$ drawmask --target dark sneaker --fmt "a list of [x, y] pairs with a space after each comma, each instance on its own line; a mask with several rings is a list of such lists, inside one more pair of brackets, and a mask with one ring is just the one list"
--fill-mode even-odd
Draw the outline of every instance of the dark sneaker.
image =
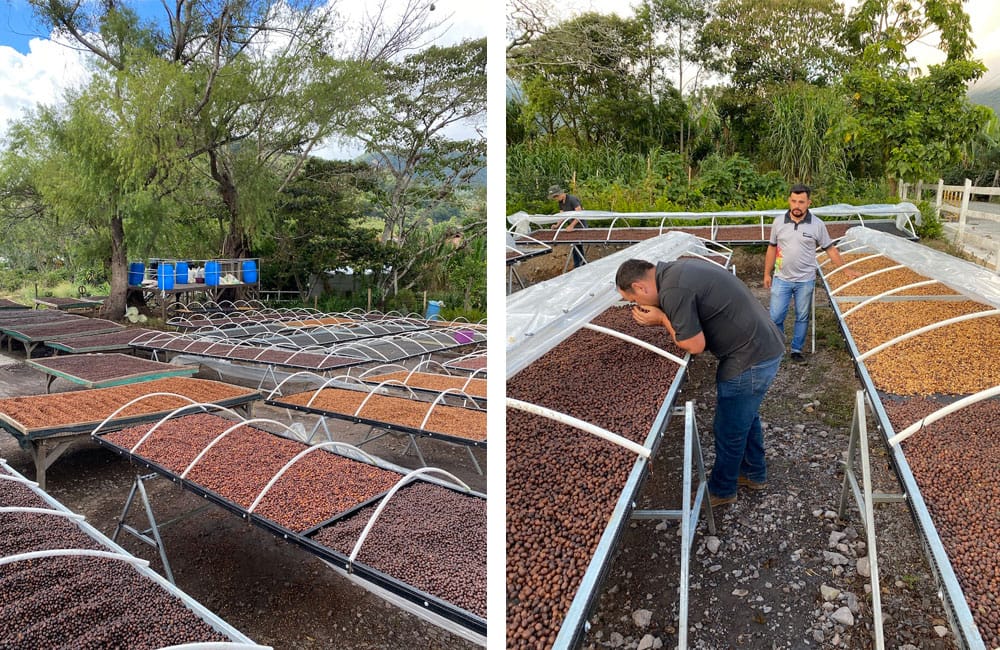
[[758, 482], [741, 475], [742, 476], [738, 476], [737, 483], [739, 487], [745, 487], [753, 491], [761, 491], [766, 489], [766, 482]]
[[790, 355], [790, 358], [793, 362], [802, 364], [806, 363], [805, 358], [801, 352], [796, 352], [792, 351]]
[[720, 497], [713, 494], [709, 493], [709, 502], [712, 508], [714, 508], [735, 503], [737, 499], [737, 495], [733, 495], [728, 497]]

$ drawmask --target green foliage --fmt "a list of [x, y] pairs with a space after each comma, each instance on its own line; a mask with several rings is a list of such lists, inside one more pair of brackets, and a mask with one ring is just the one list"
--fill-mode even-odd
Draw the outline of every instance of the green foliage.
[[481, 236], [472, 238], [457, 245], [447, 259], [445, 267], [447, 278], [445, 286], [451, 288], [453, 292], [446, 304], [451, 304], [465, 312], [474, 310], [485, 313], [486, 309], [486, 238]]
[[934, 205], [928, 201], [921, 201], [917, 204], [921, 214], [921, 224], [916, 226], [916, 234], [923, 239], [940, 239], [944, 231], [942, 222], [939, 218], [937, 211]]
[[910, 182], [929, 177], [960, 160], [964, 144], [977, 136], [992, 115], [988, 108], [969, 104], [965, 94], [966, 83], [979, 77], [984, 69], [981, 63], [968, 61], [954, 61], [931, 67], [927, 76], [911, 78], [901, 71], [881, 71], [877, 68], [857, 67], [845, 75], [844, 86], [853, 98], [852, 115], [840, 124], [838, 135], [850, 148], [850, 159], [855, 169], [865, 171], [867, 175], [885, 175]]
[[744, 92], [754, 92], [771, 86], [799, 82], [823, 85], [835, 78], [845, 58], [845, 52], [840, 40], [843, 29], [843, 6], [834, 0], [720, 0], [714, 15], [701, 33], [701, 44], [710, 68], [717, 72], [730, 75], [734, 86]]
[[760, 174], [754, 167], [750, 160], [740, 155], [735, 155], [724, 158], [714, 153], [703, 161], [697, 181], [697, 187], [702, 196], [706, 197], [705, 209], [719, 209], [723, 206], [748, 208], [757, 197], [778, 195], [787, 189], [788, 181], [775, 172]]
[[[556, 206], [546, 195], [548, 186], [559, 184], [580, 196], [585, 208], [602, 209], [623, 209], [602, 206], [633, 204], [636, 200], [653, 201], [683, 193], [687, 181], [684, 163], [679, 153], [656, 149], [645, 155], [627, 152], [619, 145], [578, 150], [568, 145], [557, 144], [551, 145], [537, 141], [507, 148], [507, 214], [522, 210], [538, 214], [556, 212]], [[634, 188], [636, 195], [619, 199], [619, 188]]]
[[4, 267], [0, 269], [0, 292], [6, 294], [10, 294], [20, 289], [27, 280], [27, 276], [24, 271], [17, 269]]
[[[508, 49], [508, 70], [519, 94], [508, 106], [508, 213], [523, 209], [536, 214], [554, 210], [543, 196], [547, 186], [559, 182], [582, 198], [585, 207], [677, 204], [692, 207], [753, 201], [740, 170], [721, 168], [718, 162], [739, 154], [762, 173], [777, 169], [787, 182], [803, 180], [838, 197], [866, 196], [885, 201], [887, 183], [948, 176], [957, 182], [967, 175], [989, 185], [1000, 158], [1000, 124], [987, 108], [972, 106], [966, 98], [967, 85], [982, 74], [982, 64], [970, 59], [969, 23], [961, 0], [862, 0], [844, 17], [842, 4], [834, 0], [720, 0], [643, 0], [633, 21], [589, 13], [555, 25], [533, 24], [519, 13], [522, 28]], [[638, 164], [645, 153], [655, 154], [657, 149], [679, 153], [684, 177], [691, 173], [692, 182], [675, 184], [644, 180]], [[681, 59], [726, 74], [731, 82], [713, 87], [684, 86], [684, 98], [666, 80]], [[935, 44], [947, 55], [946, 63], [921, 71], [907, 57], [907, 47], [916, 42]], [[615, 100], [630, 97], [633, 106], [615, 106]]]
[[592, 13], [583, 14], [554, 26], [546, 32], [509, 52], [508, 72], [519, 84], [524, 97], [518, 118], [527, 130], [538, 132], [551, 141], [564, 141], [581, 148], [597, 145], [619, 144], [631, 150], [644, 151], [657, 146], [674, 145], [684, 110], [678, 94], [654, 74], [661, 52], [650, 48], [652, 38], [647, 20]]
[[[68, 269], [62, 268], [45, 272], [39, 275], [35, 280], [39, 286], [48, 289], [52, 289], [71, 280], [71, 273]], [[50, 292], [48, 295], [52, 295]]]
[[366, 194], [376, 183], [371, 167], [360, 164], [328, 161], [313, 158], [308, 160], [298, 178], [289, 184], [279, 196], [274, 217], [276, 225], [271, 238], [257, 248], [257, 252], [263, 259], [262, 272], [272, 287], [285, 290], [297, 290], [304, 298], [312, 288], [311, 282], [322, 272], [342, 267], [360, 270], [368, 269], [377, 246], [377, 231], [358, 224], [367, 206]]
[[861, 53], [864, 66], [886, 69], [899, 69], [908, 67], [912, 63], [907, 53], [907, 46], [918, 41], [929, 43], [934, 35], [938, 37], [937, 47], [946, 54], [948, 61], [967, 59], [973, 52], [968, 15], [964, 11], [963, 0], [925, 0], [913, 2], [898, 2], [894, 0], [862, 0], [850, 12], [845, 33], [846, 39], [857, 53]]
[[480, 125], [485, 117], [486, 77], [486, 42], [484, 37], [447, 47], [431, 47], [408, 56], [399, 64], [387, 64], [382, 71], [382, 80], [387, 90], [386, 99], [358, 108], [352, 118], [352, 127], [384, 177], [371, 207], [384, 223], [381, 242], [395, 241], [402, 245], [427, 217], [443, 203], [455, 201], [457, 195], [485, 165], [485, 138], [480, 135], [466, 140], [451, 140], [441, 136], [441, 131], [453, 125]]

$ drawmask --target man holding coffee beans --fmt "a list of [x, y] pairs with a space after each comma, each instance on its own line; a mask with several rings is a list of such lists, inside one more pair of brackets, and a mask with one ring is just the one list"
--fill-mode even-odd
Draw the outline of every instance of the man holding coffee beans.
[[744, 283], [719, 265], [699, 259], [683, 259], [654, 265], [648, 261], [632, 259], [622, 263], [617, 272], [616, 286], [623, 299], [633, 303], [633, 318], [641, 325], [663, 327], [680, 348], [696, 355], [707, 349], [718, 358], [716, 411], [713, 425], [716, 457], [708, 484], [710, 502], [713, 507], [736, 502], [738, 486], [760, 491], [766, 486], [767, 472], [759, 407], [776, 374], [785, 349], [783, 337], [765, 309]]

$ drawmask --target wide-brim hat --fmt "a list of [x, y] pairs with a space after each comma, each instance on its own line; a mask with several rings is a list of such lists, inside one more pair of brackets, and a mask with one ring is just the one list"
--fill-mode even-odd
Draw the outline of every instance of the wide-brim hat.
[[560, 195], [567, 193], [560, 185], [554, 185], [549, 187], [548, 192], [548, 198], [551, 199], [555, 198]]

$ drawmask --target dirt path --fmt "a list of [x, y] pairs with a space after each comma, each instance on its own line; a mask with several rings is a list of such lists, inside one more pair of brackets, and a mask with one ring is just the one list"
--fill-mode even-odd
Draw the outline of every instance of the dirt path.
[[[836, 327], [835, 318], [818, 289], [817, 349], [804, 366], [784, 362], [762, 408], [769, 465], [769, 482], [765, 492], [740, 491], [738, 503], [716, 512], [717, 536], [709, 536], [703, 522], [698, 529], [690, 570], [689, 647], [708, 649], [735, 648], [874, 648], [869, 580], [859, 574], [859, 561], [867, 552], [857, 509], [852, 507], [848, 521], [836, 518], [843, 477], [841, 462], [846, 453], [855, 392], [861, 387]], [[679, 565], [678, 522], [636, 521], [625, 532], [583, 645], [587, 648], [671, 648], [677, 644]], [[875, 510], [886, 648], [955, 648], [909, 509], [901, 504], [883, 504]], [[637, 507], [642, 508], [678, 508], [680, 502], [682, 418], [673, 418]], [[679, 401], [695, 400], [696, 417], [707, 466], [711, 467], [715, 360], [706, 354], [692, 362]], [[766, 305], [767, 293], [761, 285], [762, 257], [738, 249], [734, 260], [742, 277]], [[878, 440], [872, 450], [876, 489], [892, 493], [901, 490], [889, 468], [884, 445]]]

